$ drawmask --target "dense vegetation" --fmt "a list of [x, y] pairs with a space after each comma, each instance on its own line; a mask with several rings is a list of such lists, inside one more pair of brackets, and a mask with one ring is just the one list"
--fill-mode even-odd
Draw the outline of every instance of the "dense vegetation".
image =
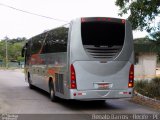
[[160, 100], [160, 86], [159, 88], [160, 84], [160, 78], [156, 77], [157, 78], [153, 78], [153, 79], [149, 81], [145, 80], [136, 81], [135, 84], [135, 90], [139, 93], [145, 96], [146, 96]]
[[160, 14], [160, 0], [116, 0], [116, 5], [119, 6], [120, 10], [120, 11], [119, 15], [130, 14], [128, 18], [128, 19], [132, 24], [132, 26], [133, 30], [137, 29], [144, 30], [148, 30], [146, 31], [151, 32], [152, 30], [156, 30], [158, 29], [159, 31], [160, 25], [159, 27], [158, 22], [156, 26], [152, 24], [154, 23], [152, 22], [156, 22], [154, 21], [156, 17], [158, 17]]
[[22, 38], [10, 39], [6, 37], [7, 38], [2, 39], [0, 42], [0, 57], [1, 63], [2, 61], [5, 65], [6, 59], [6, 40], [7, 42], [7, 46], [8, 58], [8, 62], [11, 61], [18, 61], [16, 62], [22, 61], [25, 59], [21, 57], [21, 52], [22, 48], [24, 45], [26, 41], [26, 38]]

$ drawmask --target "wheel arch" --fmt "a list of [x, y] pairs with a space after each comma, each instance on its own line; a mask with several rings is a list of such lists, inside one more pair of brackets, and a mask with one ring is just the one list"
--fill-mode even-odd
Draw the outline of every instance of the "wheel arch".
[[48, 84], [49, 86], [52, 81], [53, 83], [53, 78], [51, 77], [49, 77], [49, 81]]

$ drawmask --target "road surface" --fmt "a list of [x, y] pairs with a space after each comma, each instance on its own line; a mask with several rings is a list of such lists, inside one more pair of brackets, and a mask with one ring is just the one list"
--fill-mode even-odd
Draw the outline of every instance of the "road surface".
[[147, 107], [133, 103], [126, 99], [117, 99], [119, 100], [112, 99], [108, 100], [104, 103], [96, 102], [73, 101], [61, 100], [56, 103], [50, 101], [49, 96], [47, 93], [41, 90], [37, 89], [33, 89], [33, 90], [29, 89], [28, 85], [25, 81], [24, 79], [24, 75], [21, 71], [17, 70], [0, 70], [0, 113], [19, 114], [104, 114], [108, 113], [113, 114], [111, 113], [117, 114], [115, 113], [126, 114], [141, 114], [139, 113], [146, 114], [155, 114], [160, 112], [155, 110], [148, 107]]

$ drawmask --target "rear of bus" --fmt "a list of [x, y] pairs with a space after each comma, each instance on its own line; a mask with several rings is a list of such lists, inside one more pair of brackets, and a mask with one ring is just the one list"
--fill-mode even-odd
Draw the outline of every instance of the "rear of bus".
[[128, 98], [132, 97], [133, 92], [134, 80], [134, 73], [133, 58], [134, 54], [133, 45], [133, 39], [131, 26], [129, 22], [123, 19], [95, 17], [93, 18], [80, 18], [72, 21], [70, 34], [70, 43], [69, 66], [70, 72], [69, 83], [70, 87], [69, 92], [69, 99], [88, 100], [103, 100], [111, 98]]

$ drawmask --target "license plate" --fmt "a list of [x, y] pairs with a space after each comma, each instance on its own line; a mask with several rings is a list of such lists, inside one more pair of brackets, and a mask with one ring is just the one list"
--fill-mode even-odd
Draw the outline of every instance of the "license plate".
[[94, 87], [97, 89], [109, 89], [110, 88], [110, 84], [108, 83], [98, 83], [94, 84]]

